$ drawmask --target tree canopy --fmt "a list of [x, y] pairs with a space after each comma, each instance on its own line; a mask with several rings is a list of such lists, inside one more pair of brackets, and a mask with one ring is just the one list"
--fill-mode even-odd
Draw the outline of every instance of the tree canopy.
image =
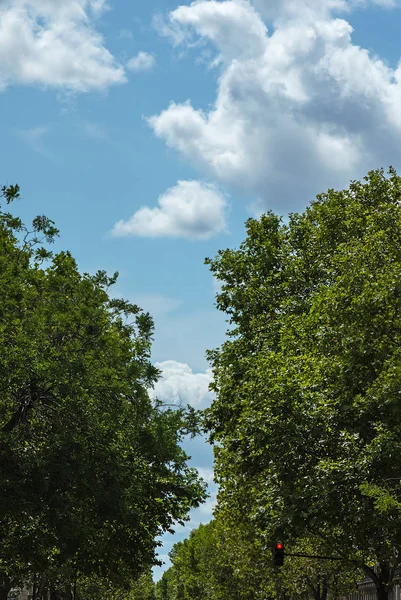
[[[271, 541], [277, 536], [290, 542], [308, 536], [322, 539], [347, 560], [357, 559], [376, 585], [379, 598], [385, 598], [395, 570], [401, 564], [401, 430], [399, 425], [401, 414], [401, 179], [392, 167], [386, 177], [383, 170], [371, 171], [363, 182], [352, 181], [348, 189], [321, 194], [301, 213], [290, 214], [287, 221], [271, 212], [247, 221], [247, 237], [238, 250], [221, 250], [215, 258], [205, 260], [222, 285], [217, 298], [217, 307], [228, 314], [232, 329], [222, 347], [209, 353], [214, 372], [215, 400], [207, 414], [207, 427], [215, 447], [217, 477], [220, 484], [219, 511], [234, 511], [238, 518], [246, 519], [261, 537]], [[370, 567], [379, 564], [377, 574]]]
[[[70, 584], [78, 577], [97, 576], [117, 586], [125, 586], [156, 562], [156, 538], [186, 518], [188, 511], [204, 499], [205, 489], [196, 471], [187, 465], [187, 457], [180, 445], [181, 437], [194, 429], [196, 420], [190, 411], [167, 409], [149, 397], [149, 391], [160, 374], [150, 361], [153, 324], [151, 316], [129, 302], [108, 295], [118, 273], [110, 277], [103, 271], [81, 274], [73, 257], [65, 250], [54, 255], [41, 245], [51, 243], [59, 232], [47, 217], [37, 217], [29, 230], [18, 218], [3, 210], [0, 214], [0, 526], [1, 531], [0, 568], [3, 574], [3, 595], [12, 582], [37, 576], [37, 586]], [[3, 201], [8, 205], [20, 195], [18, 185], [2, 188]]]

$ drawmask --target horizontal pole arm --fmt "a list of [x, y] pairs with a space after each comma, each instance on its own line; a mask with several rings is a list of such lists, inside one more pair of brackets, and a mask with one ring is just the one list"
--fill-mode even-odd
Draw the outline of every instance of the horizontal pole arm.
[[289, 553], [285, 552], [285, 556], [291, 556], [300, 557], [311, 558], [327, 560], [343, 560], [343, 558], [342, 557], [324, 556], [316, 555], [312, 555], [300, 553]]

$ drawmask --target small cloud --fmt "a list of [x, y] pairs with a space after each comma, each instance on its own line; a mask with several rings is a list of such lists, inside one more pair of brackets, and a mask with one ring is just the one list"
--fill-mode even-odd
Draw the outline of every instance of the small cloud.
[[182, 405], [189, 404], [198, 409], [204, 408], [209, 405], [213, 398], [213, 394], [209, 389], [209, 385], [213, 379], [211, 368], [202, 373], [194, 373], [189, 365], [172, 360], [168, 360], [155, 365], [162, 373], [161, 377], [150, 394], [153, 398], [157, 398], [167, 404]]
[[110, 10], [110, 7], [107, 1], [108, 0], [91, 0], [90, 6], [91, 6], [92, 13], [93, 13], [95, 17], [99, 17], [105, 13], [106, 11]]
[[129, 70], [138, 72], [141, 71], [147, 71], [153, 68], [155, 64], [155, 57], [149, 53], [141, 51], [134, 57], [129, 60], [126, 66]]
[[54, 155], [45, 147], [43, 142], [43, 138], [49, 133], [50, 129], [48, 126], [39, 126], [31, 128], [22, 130], [18, 130], [18, 134], [33, 151], [38, 153], [48, 158], [55, 159]]
[[158, 198], [159, 207], [154, 208], [142, 207], [127, 221], [120, 221], [116, 223], [112, 233], [116, 236], [135, 236], [157, 238], [165, 237], [176, 238], [183, 238], [191, 240], [205, 240], [225, 230], [227, 225], [225, 219], [227, 207], [227, 199], [216, 186], [196, 181], [179, 181], [177, 185]]
[[153, 17], [152, 24], [153, 27], [159, 35], [168, 39], [169, 39], [173, 46], [175, 47], [181, 44], [187, 38], [187, 34], [180, 25], [176, 22], [166, 21], [161, 14], [157, 14]]

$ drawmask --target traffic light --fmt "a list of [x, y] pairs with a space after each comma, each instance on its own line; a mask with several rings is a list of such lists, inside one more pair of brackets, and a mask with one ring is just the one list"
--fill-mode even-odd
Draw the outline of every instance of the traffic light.
[[284, 544], [280, 542], [275, 543], [274, 552], [274, 565], [277, 566], [283, 566], [284, 562]]

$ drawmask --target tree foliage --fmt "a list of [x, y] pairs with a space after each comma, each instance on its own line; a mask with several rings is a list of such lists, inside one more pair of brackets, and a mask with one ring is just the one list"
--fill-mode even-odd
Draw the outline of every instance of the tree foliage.
[[[287, 223], [271, 212], [247, 221], [247, 237], [238, 250], [221, 250], [215, 258], [206, 261], [223, 287], [217, 297], [217, 307], [228, 314], [233, 328], [221, 348], [208, 353], [214, 370], [213, 388], [217, 396], [207, 416], [207, 426], [215, 446], [217, 476], [220, 483], [219, 510], [235, 511], [239, 519], [244, 502], [256, 531], [273, 541], [275, 535], [289, 541], [309, 537], [329, 539], [330, 548], [350, 560], [356, 557], [377, 586], [378, 597], [385, 598], [396, 567], [401, 564], [401, 428], [401, 367], [401, 179], [391, 167], [387, 178], [382, 170], [370, 172], [363, 182], [353, 181], [348, 189], [320, 194], [303, 213], [290, 215]], [[369, 568], [378, 563], [377, 575]]]
[[[160, 374], [150, 361], [153, 324], [151, 316], [129, 302], [108, 295], [119, 274], [110, 277], [103, 271], [81, 274], [70, 252], [60, 252], [53, 256], [41, 243], [51, 243], [58, 232], [53, 222], [45, 217], [36, 217], [30, 230], [8, 211], [0, 213], [0, 482], [0, 566], [5, 578], [3, 590], [13, 582], [37, 573], [39, 585], [72, 583], [77, 577], [100, 577], [117, 586], [127, 584], [155, 563], [156, 537], [171, 529], [175, 521], [184, 521], [189, 510], [203, 500], [205, 493], [196, 471], [187, 466], [187, 457], [179, 445], [180, 440], [194, 425], [193, 413], [183, 410], [169, 410], [150, 398], [148, 392]], [[7, 205], [20, 194], [18, 185], [1, 189]]]
[[[356, 569], [336, 564], [332, 561], [321, 561], [302, 558], [287, 557], [283, 568], [278, 569], [273, 566], [272, 547], [265, 545], [252, 529], [237, 522], [222, 521], [217, 519], [192, 531], [187, 539], [174, 545], [170, 555], [172, 565], [163, 575], [161, 579], [156, 585], [156, 600], [248, 600], [269, 598], [278, 600], [294, 598], [305, 600], [324, 600], [343, 597], [350, 591], [354, 591], [358, 573]], [[297, 541], [291, 548], [292, 552], [315, 554], [323, 552], [325, 548], [319, 540], [305, 539]]]
[[203, 600], [207, 598], [214, 600], [236, 599], [241, 597], [238, 593], [238, 583], [235, 577], [233, 568], [226, 559], [227, 554], [222, 555], [222, 540], [213, 520], [206, 525], [201, 525], [190, 533], [189, 537], [182, 542], [176, 543], [169, 555], [173, 565], [163, 574], [161, 579], [156, 585], [156, 600]]

